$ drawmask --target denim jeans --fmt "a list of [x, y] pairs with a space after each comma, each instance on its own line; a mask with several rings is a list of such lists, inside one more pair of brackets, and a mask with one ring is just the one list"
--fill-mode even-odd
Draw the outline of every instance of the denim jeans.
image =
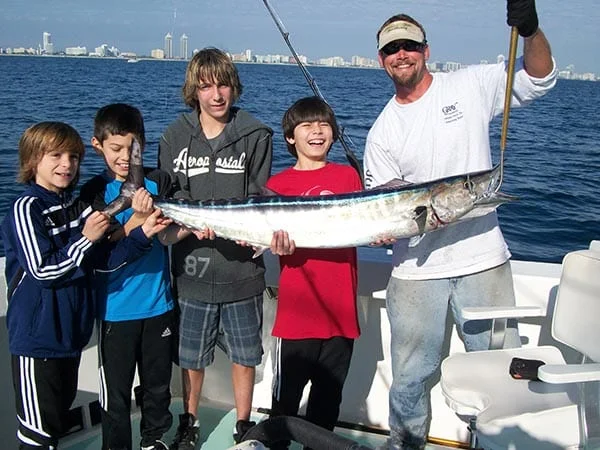
[[[466, 321], [459, 314], [462, 308], [472, 306], [511, 306], [515, 304], [510, 264], [507, 262], [499, 266], [479, 273], [453, 278], [425, 280], [403, 280], [391, 277], [387, 286], [386, 303], [391, 332], [391, 356], [393, 380], [389, 395], [389, 406], [390, 444], [395, 448], [420, 448], [424, 445], [431, 417], [429, 395], [425, 384], [440, 366], [442, 349], [444, 344], [446, 319], [449, 305], [458, 331], [468, 351], [488, 349], [492, 320]], [[504, 347], [520, 347], [520, 342], [516, 322], [509, 322]]]

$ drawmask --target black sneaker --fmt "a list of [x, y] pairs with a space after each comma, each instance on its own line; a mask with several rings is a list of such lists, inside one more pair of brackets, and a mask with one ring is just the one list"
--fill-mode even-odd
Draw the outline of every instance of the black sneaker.
[[234, 429], [233, 438], [236, 444], [240, 443], [245, 435], [250, 429], [256, 425], [256, 422], [252, 421], [242, 420], [238, 420], [236, 424]]
[[179, 416], [179, 423], [174, 440], [169, 449], [172, 450], [195, 450], [196, 444], [198, 437], [199, 427], [195, 426], [196, 418], [191, 413], [185, 413], [180, 415]]
[[155, 443], [149, 446], [141, 446], [141, 450], [169, 450], [169, 448], [164, 442], [160, 440], [156, 440]]

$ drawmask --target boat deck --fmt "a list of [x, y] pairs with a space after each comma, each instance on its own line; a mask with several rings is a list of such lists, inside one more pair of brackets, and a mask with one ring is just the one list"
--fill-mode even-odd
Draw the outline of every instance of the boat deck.
[[[391, 269], [391, 256], [381, 248], [359, 248], [359, 286], [358, 309], [362, 334], [356, 342], [349, 374], [345, 384], [339, 420], [345, 423], [364, 424], [376, 430], [388, 428], [388, 392], [392, 382], [389, 323], [381, 294], [386, 285]], [[235, 416], [231, 408], [234, 402], [231, 386], [231, 363], [223, 352], [216, 352], [214, 364], [207, 370], [202, 393], [211, 401], [201, 402], [200, 415], [201, 426], [198, 448], [214, 450], [230, 449], [233, 445], [232, 434]], [[82, 409], [74, 416], [73, 427], [82, 429], [61, 440], [61, 449], [100, 449], [100, 427], [94, 424], [99, 422], [97, 356], [97, 337], [93, 337], [83, 353], [79, 376], [78, 395], [73, 407]], [[544, 310], [554, 303], [561, 272], [561, 265], [557, 264], [511, 261], [517, 306], [535, 306]], [[427, 450], [451, 448], [469, 441], [468, 425], [448, 407], [441, 391], [438, 373], [431, 381], [431, 394], [432, 418], [430, 434], [435, 445], [429, 444]], [[265, 294], [264, 307], [263, 342], [265, 353], [262, 364], [257, 367], [252, 406], [259, 412], [265, 411], [271, 404], [272, 379], [273, 339], [270, 333], [276, 310], [276, 300]], [[518, 321], [523, 347], [550, 345], [560, 348], [568, 362], [576, 362], [581, 358], [551, 337], [551, 315], [544, 318], [529, 318]], [[0, 403], [0, 441], [5, 449], [16, 449], [14, 401], [10, 365], [5, 365], [0, 372], [0, 382], [5, 388], [5, 401]], [[336, 432], [367, 447], [376, 448], [384, 444], [386, 435], [338, 427]], [[172, 410], [175, 420], [171, 431], [163, 438], [167, 444], [172, 441], [178, 421], [177, 417], [182, 411], [180, 370], [174, 365], [171, 389], [173, 396]], [[464, 352], [464, 347], [449, 317], [443, 356]], [[277, 288], [278, 260], [274, 257], [265, 256], [268, 267], [266, 277], [268, 285], [273, 289]], [[0, 332], [0, 356], [9, 361], [7, 330], [5, 326]], [[133, 410], [133, 449], [139, 448], [139, 411]], [[6, 317], [6, 300], [0, 291], [0, 316]], [[257, 412], [252, 419], [261, 420], [264, 416]], [[4, 267], [4, 258], [0, 258], [0, 269]], [[301, 405], [306, 404], [307, 388]], [[0, 284], [4, 280], [0, 270]]]
[[[219, 450], [225, 450], [235, 445], [232, 436], [235, 419], [235, 410], [227, 406], [211, 402], [210, 405], [202, 404], [199, 409], [200, 435], [196, 449]], [[101, 432], [99, 424], [86, 430], [77, 432], [70, 435], [61, 440], [60, 448], [66, 450], [96, 450], [101, 448]], [[342, 428], [336, 428], [335, 432], [340, 435], [353, 440], [364, 446], [374, 449], [383, 445], [386, 439], [386, 435]], [[171, 410], [174, 417], [173, 425], [163, 439], [167, 445], [172, 442], [178, 422], [177, 416], [182, 410], [182, 400], [178, 398], [172, 401]], [[132, 413], [133, 448], [137, 448], [140, 438], [139, 426], [140, 416], [139, 408]], [[259, 421], [265, 419], [266, 415], [259, 413], [253, 413], [252, 420]], [[301, 444], [293, 442], [289, 449], [294, 450], [299, 450], [303, 448]], [[434, 445], [428, 445], [427, 450], [433, 450], [446, 448]]]

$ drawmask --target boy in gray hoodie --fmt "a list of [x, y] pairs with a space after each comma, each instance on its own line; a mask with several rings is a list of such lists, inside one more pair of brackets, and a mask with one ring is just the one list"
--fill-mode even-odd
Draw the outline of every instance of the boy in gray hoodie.
[[[196, 418], [206, 366], [212, 364], [220, 326], [223, 330], [224, 345], [232, 365], [232, 377], [237, 419], [234, 439], [237, 443], [254, 422], [249, 422], [256, 366], [261, 362], [263, 352], [261, 340], [262, 322], [262, 297], [265, 287], [263, 258], [253, 258], [253, 249], [216, 237], [211, 229], [196, 233], [173, 225], [163, 236], [163, 242], [172, 244], [172, 271], [174, 292], [180, 311], [178, 364], [182, 369], [184, 409], [172, 448], [182, 450], [193, 449], [197, 440], [199, 423]], [[198, 52], [188, 64], [183, 89], [184, 102], [194, 110], [184, 113], [169, 126], [161, 138], [159, 146], [159, 167], [170, 174], [173, 184], [172, 197], [200, 200], [239, 198], [259, 194], [270, 175], [272, 154], [272, 130], [249, 114], [233, 105], [242, 93], [242, 87], [235, 66], [226, 54], [216, 48], [205, 48]]]

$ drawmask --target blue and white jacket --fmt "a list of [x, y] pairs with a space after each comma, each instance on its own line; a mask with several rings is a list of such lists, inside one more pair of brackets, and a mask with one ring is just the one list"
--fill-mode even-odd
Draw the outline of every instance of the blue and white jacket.
[[1, 230], [6, 256], [6, 280], [9, 285], [17, 285], [8, 303], [7, 320], [10, 352], [15, 355], [43, 358], [77, 357], [91, 337], [97, 309], [96, 295], [93, 289], [92, 277], [96, 268], [108, 270], [120, 267], [150, 249], [150, 243], [139, 226], [129, 237], [112, 244], [104, 240], [94, 244], [81, 234], [85, 220], [92, 212], [92, 208], [73, 198], [70, 192], [54, 193], [32, 182], [12, 204], [1, 225]]

